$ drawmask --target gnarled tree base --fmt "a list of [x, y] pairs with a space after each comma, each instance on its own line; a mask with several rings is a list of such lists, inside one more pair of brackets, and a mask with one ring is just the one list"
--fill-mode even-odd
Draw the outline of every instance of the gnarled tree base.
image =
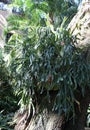
[[64, 120], [64, 116], [60, 116], [54, 113], [49, 113], [47, 110], [47, 109], [44, 110], [42, 110], [44, 111], [38, 114], [33, 117], [32, 118], [28, 124], [26, 123], [25, 125], [26, 115], [25, 113], [22, 118], [24, 120], [18, 121], [18, 122], [16, 126], [15, 125], [15, 130], [62, 130], [62, 125]]
[[36, 114], [30, 119], [26, 118], [28, 117], [27, 110], [26, 112], [22, 114], [18, 114], [18, 118], [17, 123], [15, 127], [15, 130], [83, 130], [85, 129], [86, 115], [88, 106], [90, 102], [90, 91], [88, 88], [83, 98], [82, 95], [81, 96], [79, 92], [77, 96], [76, 96], [78, 101], [80, 102], [80, 106], [76, 104], [75, 107], [75, 113], [76, 113], [75, 117], [75, 121], [73, 123], [73, 119], [69, 118], [69, 120], [65, 122], [65, 118], [64, 114], [61, 116], [60, 116], [57, 114], [53, 112], [49, 112], [47, 111], [49, 110], [45, 109], [40, 113], [41, 112], [37, 112], [37, 114]]

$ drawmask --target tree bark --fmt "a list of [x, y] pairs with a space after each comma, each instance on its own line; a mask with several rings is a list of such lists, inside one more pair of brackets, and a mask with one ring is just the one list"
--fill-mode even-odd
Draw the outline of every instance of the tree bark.
[[64, 130], [85, 130], [86, 117], [87, 111], [90, 101], [90, 90], [87, 89], [87, 90], [84, 97], [80, 96], [82, 97], [78, 97], [81, 99], [78, 99], [80, 103], [80, 108], [78, 108], [78, 105], [75, 106], [76, 110], [76, 114], [74, 123], [73, 120], [70, 120], [67, 122], [65, 124]]
[[27, 126], [25, 122], [27, 120], [26, 115], [26, 113], [23, 114], [25, 115], [20, 116], [22, 115], [19, 115], [17, 124], [14, 129], [15, 130], [62, 130], [62, 125], [64, 121], [64, 115], [60, 116], [59, 115], [52, 112], [48, 112], [48, 110], [46, 109], [44, 109], [43, 112], [39, 113], [36, 114], [38, 115], [34, 115], [30, 121], [30, 122], [27, 123]]
[[87, 109], [90, 102], [90, 89], [86, 88], [86, 91], [84, 96], [81, 95], [80, 92], [76, 94], [76, 98], [80, 103], [80, 105], [76, 104], [75, 105], [75, 120], [69, 118], [69, 120], [65, 122], [65, 118], [64, 114], [60, 116], [59, 115], [55, 113], [50, 111], [49, 110], [49, 113], [47, 109], [45, 109], [41, 112], [36, 111], [38, 112], [27, 122], [27, 113], [26, 111], [23, 115], [19, 115], [18, 118], [17, 125], [15, 126], [15, 130], [83, 130], [85, 129], [86, 117]]

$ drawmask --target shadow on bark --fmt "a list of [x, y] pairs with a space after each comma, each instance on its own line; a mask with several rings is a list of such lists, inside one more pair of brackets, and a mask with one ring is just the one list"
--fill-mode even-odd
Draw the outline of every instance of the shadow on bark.
[[[75, 114], [76, 112], [75, 120], [74, 120], [70, 118], [69, 119], [69, 120], [65, 122], [66, 117], [65, 119], [65, 117], [63, 113], [60, 117], [58, 114], [57, 114], [53, 112], [49, 111], [45, 108], [42, 112], [36, 111], [38, 112], [35, 115], [28, 119], [27, 116], [27, 111], [21, 115], [19, 113], [17, 117], [18, 117], [17, 123], [15, 127], [15, 130], [83, 130], [85, 129], [86, 115], [88, 106], [90, 102], [90, 90], [87, 89], [86, 94], [85, 92], [84, 98], [81, 94], [80, 96], [80, 92], [76, 94], [76, 97], [79, 102], [80, 102], [80, 106], [79, 107], [76, 103], [75, 106]], [[39, 109], [37, 105], [37, 110]]]

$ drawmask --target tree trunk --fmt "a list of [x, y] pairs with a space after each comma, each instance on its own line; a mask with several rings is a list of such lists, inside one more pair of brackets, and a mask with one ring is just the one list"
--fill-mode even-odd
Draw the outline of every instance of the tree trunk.
[[29, 121], [27, 118], [27, 113], [26, 111], [23, 115], [19, 115], [18, 117], [17, 124], [15, 127], [15, 130], [83, 130], [85, 129], [86, 117], [87, 109], [90, 102], [90, 90], [86, 88], [87, 90], [83, 98], [81, 94], [80, 96], [80, 91], [76, 96], [77, 99], [80, 103], [80, 105], [75, 104], [75, 111], [76, 115], [75, 116], [75, 120], [69, 118], [69, 120], [65, 122], [65, 118], [64, 114], [60, 116], [57, 114], [53, 112], [48, 112], [47, 108], [46, 110], [45, 108], [41, 113], [37, 111], [37, 112]]
[[23, 116], [22, 118], [19, 114], [18, 120], [19, 119], [17, 123], [17, 125], [16, 125], [14, 130], [62, 130], [62, 125], [64, 121], [64, 116], [62, 115], [63, 116], [59, 116], [59, 115], [52, 112], [48, 112], [47, 109], [44, 109], [43, 112], [39, 113], [38, 113], [35, 115], [34, 115], [30, 121], [26, 123], [25, 121], [27, 120], [26, 116], [26, 112]]
[[79, 98], [80, 106], [75, 105], [77, 106], [75, 106], [76, 110], [76, 112], [75, 121], [71, 120], [70, 120], [67, 122], [66, 122], [64, 130], [85, 130], [86, 117], [87, 111], [90, 101], [90, 90], [87, 89], [87, 91], [84, 97], [81, 96], [80, 98], [79, 96], [80, 100]]
[[84, 105], [86, 107], [83, 107], [82, 111], [77, 113], [76, 116], [76, 117], [75, 121], [69, 120], [65, 125], [65, 129], [63, 130], [85, 130], [85, 126], [86, 118], [87, 107]]

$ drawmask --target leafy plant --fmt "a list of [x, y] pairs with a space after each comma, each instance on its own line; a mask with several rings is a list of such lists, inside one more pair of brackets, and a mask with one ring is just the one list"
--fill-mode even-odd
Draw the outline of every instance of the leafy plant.
[[[85, 91], [86, 87], [90, 85], [90, 66], [86, 61], [83, 55], [83, 51], [79, 49], [75, 48], [74, 44], [75, 42], [75, 38], [71, 36], [71, 34], [66, 29], [67, 24], [66, 19], [66, 12], [67, 8], [70, 9], [67, 2], [62, 1], [62, 5], [59, 2], [60, 10], [57, 8], [54, 13], [53, 10], [53, 2], [57, 5], [59, 1], [55, 1], [51, 2], [52, 1], [47, 1], [47, 5], [45, 2], [45, 7], [43, 10], [40, 5], [44, 4], [42, 0], [42, 2], [35, 2], [34, 0], [34, 3], [29, 3], [32, 5], [29, 5], [29, 9], [31, 11], [30, 15], [26, 13], [24, 16], [12, 16], [14, 17], [8, 19], [9, 21], [7, 32], [9, 31], [10, 32], [14, 30], [15, 33], [13, 34], [12, 35], [8, 41], [5, 46], [4, 59], [6, 64], [5, 65], [7, 68], [9, 74], [12, 78], [9, 80], [12, 86], [14, 86], [15, 91], [18, 95], [20, 100], [19, 104], [21, 105], [21, 110], [26, 109], [28, 109], [29, 115], [30, 113], [30, 109], [32, 108], [34, 112], [34, 106], [33, 106], [37, 100], [37, 95], [41, 96], [45, 91], [45, 100], [46, 98], [48, 102], [48, 104], [51, 99], [51, 95], [49, 94], [53, 91], [57, 93], [54, 96], [54, 98], [51, 109], [59, 113], [60, 114], [64, 112], [68, 118], [69, 116], [70, 115], [75, 116], [75, 106], [74, 108], [75, 103], [77, 103], [79, 107], [80, 104], [75, 95], [79, 92], [84, 96]], [[55, 15], [55, 20], [58, 16], [61, 21], [56, 25], [54, 18]], [[63, 10], [63, 5], [64, 5], [66, 10]], [[59, 13], [57, 13], [57, 11], [61, 13], [60, 17], [59, 17]], [[44, 20], [42, 25], [42, 16]], [[43, 102], [43, 106], [45, 107], [45, 105]], [[48, 7], [47, 11], [46, 7]], [[51, 13], [52, 10], [52, 15]]]
[[8, 115], [3, 114], [2, 110], [0, 113], [0, 129], [3, 130], [1, 129], [6, 130], [12, 130], [14, 129], [10, 126], [9, 122], [10, 123], [11, 120], [12, 122], [12, 117], [15, 115], [13, 113], [7, 114]]
[[[54, 102], [52, 109], [59, 112], [60, 113], [64, 112], [68, 114], [72, 112], [75, 116], [74, 109], [74, 103], [78, 102], [75, 96], [75, 92], [76, 93], [78, 88], [80, 88], [82, 92], [82, 96], [83, 94], [84, 96], [85, 88], [89, 83], [90, 85], [90, 74], [89, 76], [90, 69], [89, 65], [85, 62], [85, 60], [82, 55], [81, 51], [75, 48], [74, 45], [74, 38], [72, 38], [68, 31], [65, 30], [61, 24], [61, 27], [59, 28], [55, 31], [53, 27], [54, 26], [48, 27], [32, 27], [32, 26], [28, 28], [27, 34], [23, 32], [20, 36], [20, 34], [14, 34], [10, 39], [8, 43], [8, 45], [6, 45], [6, 50], [8, 50], [8, 54], [7, 52], [8, 57], [6, 63], [9, 71], [13, 78], [12, 83], [14, 82], [16, 87], [16, 90], [19, 90], [22, 94], [21, 101], [20, 99], [21, 106], [28, 106], [33, 103], [29, 100], [33, 99], [37, 91], [39, 94], [45, 91], [47, 91], [49, 95], [50, 90], [51, 91], [58, 91], [55, 97]], [[50, 96], [46, 95], [48, 99]]]
[[9, 122], [12, 121], [12, 117], [13, 117], [15, 111], [18, 109], [17, 104], [17, 99], [15, 95], [13, 87], [10, 85], [10, 80], [11, 78], [5, 66], [3, 59], [3, 49], [0, 50], [1, 51], [0, 56], [0, 129], [9, 130], [13, 130], [11, 128], [13, 127], [11, 126], [10, 126]]

